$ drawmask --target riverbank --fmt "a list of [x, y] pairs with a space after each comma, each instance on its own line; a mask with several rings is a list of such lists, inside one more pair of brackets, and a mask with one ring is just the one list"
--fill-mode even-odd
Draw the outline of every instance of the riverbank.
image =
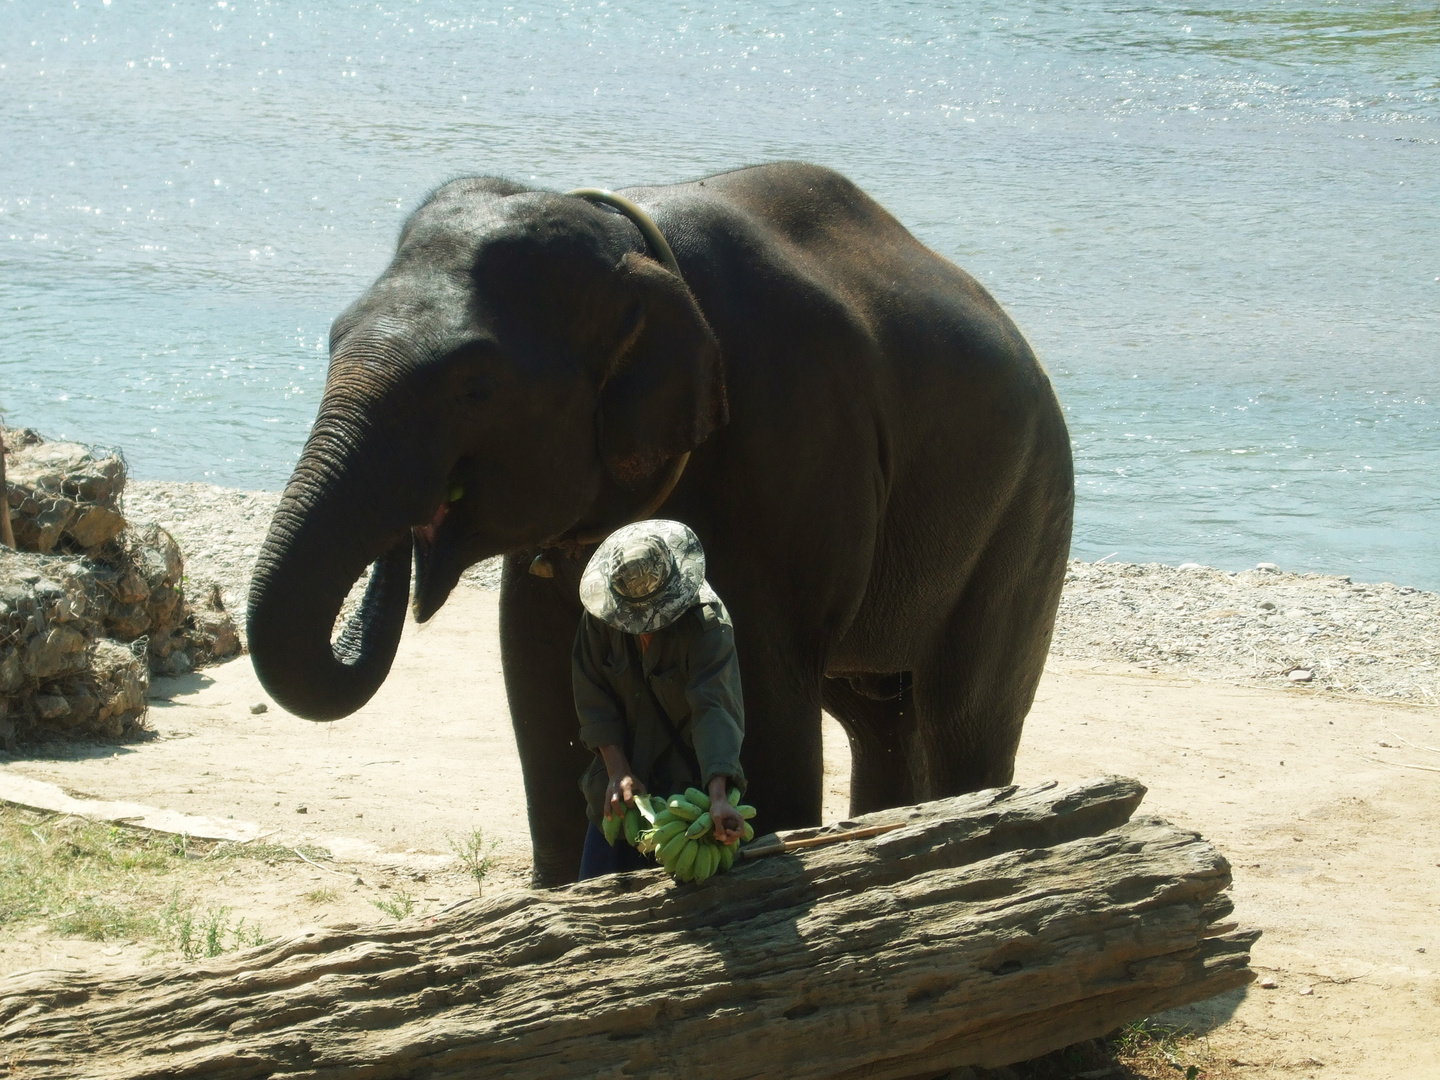
[[[1152, 672], [1279, 687], [1295, 686], [1378, 699], [1425, 704], [1440, 704], [1440, 595], [1390, 583], [1366, 584], [1335, 576], [1287, 573], [1271, 564], [1236, 573], [1194, 565], [1084, 563], [1076, 560], [1068, 572], [1051, 651], [1053, 660], [1134, 664]], [[188, 578], [219, 584], [229, 611], [243, 613], [251, 570], [278, 501], [278, 493], [241, 491], [207, 484], [130, 481], [124, 497], [127, 517], [160, 524], [174, 536], [184, 553]], [[469, 588], [498, 589], [498, 559], [468, 570], [462, 581]]]
[[[227, 847], [170, 840], [139, 853], [149, 861], [122, 875], [51, 873], [56, 885], [0, 924], [0, 974], [45, 967], [121, 971], [199, 955], [293, 933], [308, 925], [424, 917], [476, 892], [474, 852], [486, 859], [485, 895], [526, 884], [531, 863], [523, 784], [500, 671], [497, 592], [465, 587], [426, 625], [407, 624], [389, 677], [367, 706], [336, 724], [310, 724], [269, 705], [247, 657], [154, 683], [149, 738], [126, 745], [53, 744], [0, 755], [0, 778], [52, 784], [68, 794], [188, 814], [259, 841]], [[1164, 1019], [1205, 1033], [1166, 1047], [1164, 1060], [1124, 1076], [1178, 1077], [1193, 1063], [1201, 1080], [1375, 1080], [1420, 1075], [1440, 1050], [1440, 947], [1432, 911], [1440, 880], [1440, 805], [1434, 798], [1440, 711], [1289, 687], [1279, 691], [1154, 672], [1136, 665], [1051, 658], [1027, 723], [1016, 764], [1016, 782], [1068, 781], [1111, 772], [1136, 777], [1150, 789], [1141, 812], [1158, 814], [1209, 838], [1233, 865], [1236, 920], [1264, 931], [1252, 957], [1262, 983]], [[75, 818], [0, 807], [0, 829], [33, 849], [130, 867], [135, 851], [108, 852], [115, 830], [70, 835]], [[824, 721], [824, 821], [848, 816], [850, 747], [837, 723]]]

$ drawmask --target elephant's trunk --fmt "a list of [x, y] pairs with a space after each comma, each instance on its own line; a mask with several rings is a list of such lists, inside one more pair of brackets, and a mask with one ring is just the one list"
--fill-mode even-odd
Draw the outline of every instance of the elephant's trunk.
[[[247, 633], [252, 660], [260, 682], [276, 703], [296, 715], [315, 721], [333, 721], [354, 712], [370, 699], [387, 676], [403, 629], [409, 592], [412, 543], [409, 528], [401, 521], [379, 520], [391, 516], [375, 505], [372, 492], [383, 488], [362, 482], [363, 471], [353, 467], [354, 454], [339, 454], [352, 460], [337, 469], [335, 450], [350, 440], [328, 439], [319, 431], [311, 438], [282, 499], [258, 560], [249, 596]], [[371, 563], [374, 569], [362, 603], [338, 637], [331, 640], [335, 623], [349, 589]]]

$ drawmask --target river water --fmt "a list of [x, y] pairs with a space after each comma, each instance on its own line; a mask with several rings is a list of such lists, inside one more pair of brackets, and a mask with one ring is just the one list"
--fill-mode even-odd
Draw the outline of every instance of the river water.
[[0, 401], [9, 423], [124, 448], [134, 476], [274, 489], [283, 485], [317, 407], [329, 321], [384, 267], [403, 217], [440, 181], [485, 172], [559, 188], [673, 181], [767, 159], [798, 158], [829, 164], [855, 178], [931, 246], [976, 274], [1011, 312], [1051, 371], [1072, 426], [1078, 477], [1076, 556], [1241, 567], [1261, 561], [1440, 589], [1440, 9], [1430, 2], [1108, 2], [839, 3], [442, 2], [145, 4], [122, 0], [0, 4]]

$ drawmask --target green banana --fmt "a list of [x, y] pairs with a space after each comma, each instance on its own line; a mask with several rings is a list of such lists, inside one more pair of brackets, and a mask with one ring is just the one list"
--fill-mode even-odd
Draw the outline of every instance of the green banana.
[[711, 845], [701, 842], [691, 874], [693, 882], [697, 884], [703, 883], [708, 878], [709, 860], [708, 850]]
[[643, 824], [643, 820], [640, 810], [633, 805], [628, 810], [624, 818], [623, 825], [624, 835], [627, 843], [634, 847], [638, 843]]
[[705, 850], [706, 862], [704, 875], [707, 879], [715, 874], [718, 868], [720, 859], [719, 852], [719, 845], [713, 842], [705, 844]]
[[652, 838], [651, 842], [657, 847], [665, 843], [677, 835], [685, 835], [687, 831], [686, 823], [682, 821], [674, 821], [651, 831], [648, 835]]
[[735, 854], [735, 845], [721, 845], [718, 850], [719, 861], [718, 867], [721, 872], [726, 872], [730, 870], [733, 865]]
[[671, 811], [667, 807], [656, 815], [652, 823], [657, 827], [681, 819]]
[[641, 795], [635, 797], [634, 802], [644, 820], [652, 826], [655, 822], [656, 812], [653, 806], [649, 795]]
[[668, 800], [667, 805], [671, 813], [688, 822], [692, 822], [698, 818], [702, 812], [700, 808], [689, 802], [684, 796], [676, 795]]
[[694, 839], [687, 839], [685, 846], [682, 850], [675, 866], [676, 874], [685, 880], [687, 875], [692, 873], [701, 846]]
[[699, 838], [712, 831], [713, 825], [711, 814], [707, 811], [699, 816], [694, 822], [690, 824], [686, 832], [688, 838]]
[[737, 788], [731, 788], [728, 793], [727, 800], [733, 805], [738, 805], [741, 798], [741, 791]]
[[737, 804], [736, 808], [743, 820], [749, 820], [754, 818], [757, 812], [754, 806], [743, 804]]
[[698, 788], [692, 787], [688, 787], [684, 793], [684, 796], [689, 802], [703, 810], [709, 810], [711, 806], [711, 800], [709, 796]]
[[753, 839], [755, 834], [753, 827], [748, 820], [742, 823], [742, 829], [741, 838], [743, 842], [749, 842]]
[[656, 854], [660, 861], [669, 869], [670, 865], [679, 855], [689, 841], [682, 829], [657, 846]]
[[602, 831], [608, 843], [613, 847], [617, 840], [623, 827], [623, 816], [606, 816], [602, 823]]

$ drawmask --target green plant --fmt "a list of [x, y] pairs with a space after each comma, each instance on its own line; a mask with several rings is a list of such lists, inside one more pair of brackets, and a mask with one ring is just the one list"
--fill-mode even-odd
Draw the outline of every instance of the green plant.
[[478, 894], [482, 891], [484, 880], [496, 862], [494, 853], [499, 841], [492, 840], [486, 843], [482, 828], [476, 827], [468, 836], [448, 838], [451, 848], [462, 867], [475, 880]]
[[321, 887], [311, 890], [304, 894], [304, 898], [312, 904], [321, 905], [333, 903], [337, 898], [337, 894], [333, 889]]
[[1183, 1076], [1185, 1080], [1199, 1080], [1203, 1076], [1216, 1076], [1216, 1066], [1207, 1043], [1187, 1028], [1155, 1023], [1147, 1018], [1125, 1026], [1108, 1039], [1108, 1044], [1116, 1059], [1141, 1076]]
[[371, 904], [397, 921], [407, 918], [413, 911], [416, 905], [416, 898], [402, 889], [397, 890], [393, 899], [372, 900]]
[[264, 944], [266, 940], [258, 925], [247, 927], [243, 917], [232, 927], [229, 922], [231, 909], [223, 906], [198, 912], [193, 901], [183, 896], [177, 887], [159, 916], [160, 927], [169, 944], [186, 959], [213, 958], [229, 951]]

